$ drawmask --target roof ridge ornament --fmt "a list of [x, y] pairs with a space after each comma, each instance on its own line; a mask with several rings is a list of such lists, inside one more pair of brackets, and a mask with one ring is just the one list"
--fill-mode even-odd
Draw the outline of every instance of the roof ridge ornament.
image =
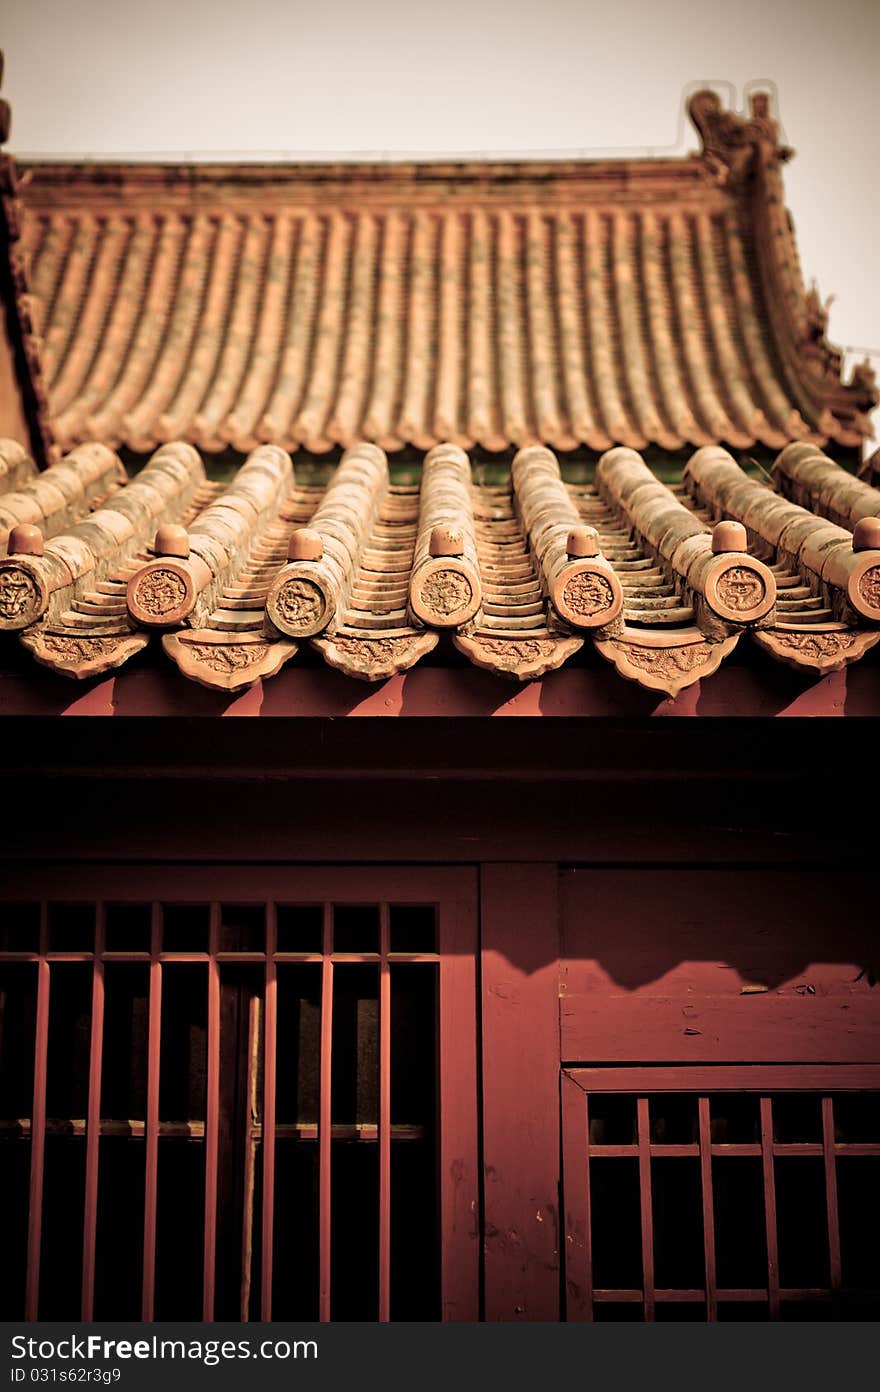
[[755, 90], [749, 94], [749, 116], [725, 109], [717, 92], [707, 87], [693, 94], [688, 103], [688, 113], [702, 140], [702, 155], [719, 184], [735, 184], [744, 182], [753, 174], [757, 165], [779, 164], [789, 161], [795, 153], [793, 149], [780, 143], [778, 122], [770, 115], [770, 93]]
[[851, 370], [848, 386], [853, 390], [861, 393], [863, 409], [867, 413], [875, 407], [880, 399], [877, 374], [868, 355], [854, 364]]
[[[9, 139], [11, 128], [11, 104], [4, 98], [0, 97], [0, 145], [5, 144]], [[5, 65], [5, 54], [0, 49], [0, 87], [2, 87]]]

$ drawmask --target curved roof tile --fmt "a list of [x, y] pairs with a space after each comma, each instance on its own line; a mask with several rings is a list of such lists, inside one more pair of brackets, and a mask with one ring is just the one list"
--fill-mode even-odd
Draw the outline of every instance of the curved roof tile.
[[704, 149], [687, 159], [491, 164], [228, 166], [31, 166], [22, 221], [32, 294], [42, 307], [42, 369], [58, 447], [65, 450], [91, 437], [144, 452], [173, 437], [193, 440], [206, 450], [251, 449], [262, 443], [321, 451], [367, 439], [388, 450], [447, 442], [496, 450], [541, 443], [561, 450], [763, 444], [776, 449], [795, 439], [856, 445], [869, 431], [867, 415], [878, 395], [864, 373], [843, 384], [840, 355], [824, 338], [824, 310], [803, 287], [779, 169], [788, 155], [758, 93], [749, 118], [722, 111], [712, 93], [691, 101]]

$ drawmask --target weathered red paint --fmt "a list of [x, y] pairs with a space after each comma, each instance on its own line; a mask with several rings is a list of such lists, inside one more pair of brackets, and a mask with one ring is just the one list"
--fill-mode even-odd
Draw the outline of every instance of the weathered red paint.
[[378, 1284], [379, 1288], [378, 1311], [379, 1322], [389, 1322], [390, 1316], [391, 1236], [391, 1003], [389, 905], [384, 901], [380, 906], [379, 1028], [379, 1261]]
[[95, 1253], [97, 1218], [100, 1108], [102, 1068], [104, 1005], [104, 905], [100, 902], [96, 905], [95, 952], [93, 967], [87, 1130], [86, 1173], [83, 1236], [82, 1289], [82, 1321], [89, 1322], [93, 1319]]
[[215, 900], [210, 909], [208, 984], [207, 1073], [205, 1137], [205, 1196], [204, 1219], [203, 1296], [203, 1320], [207, 1322], [214, 1318], [217, 1223], [219, 1137], [220, 1033], [220, 981], [217, 954], [219, 946], [220, 906]]
[[583, 1091], [566, 1071], [561, 1076], [561, 1102], [562, 1108], [564, 1221], [565, 1317], [568, 1322], [593, 1321], [593, 1293], [591, 1243], [590, 1167], [588, 1137], [588, 1099]]
[[559, 1318], [558, 1111], [559, 1064], [557, 930], [557, 866], [496, 864], [484, 866], [481, 878], [484, 1162], [485, 1172], [485, 1310], [487, 1320], [554, 1320]]
[[712, 1180], [711, 1156], [710, 1106], [708, 1097], [701, 1096], [698, 1100], [699, 1147], [701, 1174], [701, 1190], [703, 1221], [707, 1320], [714, 1323], [717, 1318], [717, 1288], [714, 1209], [714, 1198]]
[[870, 1063], [876, 1059], [880, 1024], [880, 997], [862, 968], [873, 956], [875, 877], [866, 871], [651, 869], [635, 872], [585, 868], [564, 873], [561, 881], [564, 995], [561, 1004], [562, 1058], [625, 1063], [637, 1048], [639, 1058], [658, 1062], [797, 1061]]
[[145, 1188], [142, 1299], [142, 1319], [147, 1322], [153, 1321], [155, 1305], [157, 1186], [161, 1049], [162, 968], [160, 957], [161, 939], [161, 912], [158, 903], [153, 903], [151, 910], [151, 931], [149, 994], [147, 1102], [145, 1124]]
[[655, 1317], [654, 1259], [653, 1236], [653, 1210], [648, 1098], [639, 1096], [637, 1104], [639, 1182], [643, 1279], [644, 1315], [646, 1322], [653, 1322]]
[[[566, 1066], [565, 1075], [587, 1094], [616, 1093], [624, 1092], [641, 1095], [649, 1092], [666, 1093], [716, 1093], [733, 1092], [764, 1095], [795, 1089], [818, 1091], [880, 1090], [880, 1065], [807, 1065], [792, 1063], [760, 1065], [678, 1065], [674, 1066], [636, 1065], [617, 1067]], [[810, 1146], [810, 1153], [822, 1154], [822, 1146]], [[750, 1153], [761, 1154], [761, 1145], [755, 1145]], [[629, 1147], [625, 1153], [637, 1154], [637, 1148]]]
[[419, 667], [374, 685], [361, 683], [332, 670], [297, 667], [295, 659], [276, 676], [238, 695], [211, 690], [187, 681], [174, 671], [133, 662], [115, 675], [77, 684], [59, 675], [37, 669], [0, 671], [0, 715], [67, 715], [287, 716], [436, 717], [440, 716], [611, 717], [638, 718], [654, 716], [811, 716], [876, 714], [880, 708], [880, 648], [849, 669], [813, 680], [759, 655], [728, 662], [708, 680], [685, 689], [674, 700], [624, 681], [605, 663], [556, 671], [523, 685], [474, 669]]
[[274, 1254], [274, 1203], [275, 1181], [277, 1045], [277, 968], [274, 956], [277, 950], [277, 912], [275, 903], [271, 901], [266, 904], [266, 928], [263, 1116], [261, 1249], [262, 1253], [260, 1310], [263, 1323], [272, 1319], [272, 1285]]
[[[315, 1135], [320, 1147], [320, 1300], [322, 1317], [329, 1318], [332, 1288], [330, 1261], [332, 1021], [333, 962], [375, 962], [380, 972], [380, 1110], [376, 1137], [380, 1151], [378, 1292], [380, 1319], [391, 1318], [391, 1214], [394, 1201], [391, 1166], [391, 963], [433, 964], [440, 971], [440, 1195], [443, 1232], [441, 1298], [445, 1318], [473, 1321], [479, 1313], [476, 1008], [477, 889], [474, 871], [449, 869], [375, 868], [354, 871], [335, 868], [227, 866], [211, 879], [210, 926], [208, 952], [161, 950], [161, 904], [153, 902], [150, 951], [104, 951], [103, 907], [99, 905], [95, 951], [50, 951], [44, 902], [40, 952], [1, 952], [0, 959], [37, 961], [40, 981], [31, 1126], [32, 1150], [30, 1259], [26, 1275], [28, 1319], [38, 1318], [50, 972], [63, 971], [65, 962], [90, 962], [97, 988], [91, 1026], [88, 1116], [86, 1127], [86, 1206], [81, 1268], [84, 1317], [93, 1316], [95, 1234], [98, 1214], [101, 1065], [103, 1042], [103, 977], [105, 961], [138, 961], [150, 964], [145, 1140], [145, 1188], [142, 1314], [147, 1321], [155, 1316], [157, 1184], [160, 1070], [162, 1066], [161, 1025], [162, 972], [184, 962], [204, 963], [207, 969], [207, 1110], [204, 1125], [205, 1185], [203, 1268], [203, 1317], [214, 1319], [217, 1270], [220, 1047], [220, 962], [253, 962], [265, 966], [267, 986], [263, 1209], [260, 1220], [265, 1242], [260, 1311], [271, 1318], [277, 1008], [277, 961], [314, 960], [323, 964], [325, 1013], [322, 1026], [320, 1122]], [[199, 868], [134, 866], [49, 868], [43, 883], [46, 894], [95, 903], [96, 890], [114, 902], [148, 901], [158, 883], [175, 903], [204, 902], [206, 885]], [[324, 901], [324, 953], [277, 953], [276, 900]], [[381, 940], [379, 953], [333, 952], [332, 904], [361, 902], [380, 900]], [[392, 954], [390, 935], [390, 902], [436, 904], [438, 940], [436, 952]], [[261, 904], [267, 911], [267, 951], [236, 952], [220, 950], [220, 899]], [[28, 876], [5, 880], [2, 897], [28, 897]], [[71, 1253], [68, 1260], [79, 1265], [80, 1253]]]
[[761, 1145], [767, 1252], [768, 1296], [771, 1318], [778, 1319], [780, 1310], [780, 1296], [776, 1197], [775, 1188], [771, 1102], [769, 1097], [763, 1095], [760, 1100]]
[[[879, 994], [870, 984], [875, 894], [857, 802], [841, 794], [818, 847], [811, 832], [814, 805], [828, 806], [829, 774], [810, 774], [793, 800], [788, 783], [756, 766], [749, 812], [720, 798], [713, 763], [680, 781], [659, 774], [646, 796], [641, 764], [608, 780], [587, 767], [580, 725], [565, 734], [569, 763], [514, 782], [501, 767], [439, 782], [431, 764], [357, 782], [359, 807], [351, 806], [352, 767], [309, 774], [290, 795], [295, 768], [270, 764], [214, 782], [173, 777], [173, 750], [158, 780], [103, 781], [101, 817], [92, 817], [89, 786], [72, 779], [77, 822], [52, 821], [38, 850], [70, 857], [65, 865], [40, 864], [39, 888], [48, 898], [129, 900], [173, 893], [174, 900], [267, 903], [267, 953], [174, 953], [177, 962], [249, 961], [265, 968], [264, 1187], [261, 1311], [271, 1318], [274, 1068], [277, 1010], [272, 903], [296, 897], [326, 904], [324, 951], [308, 955], [324, 972], [321, 1118], [314, 1134], [321, 1158], [321, 1312], [330, 1315], [331, 902], [437, 902], [440, 907], [440, 1055], [443, 1062], [441, 1192], [444, 1317], [470, 1319], [478, 1312], [477, 1053], [482, 1049], [485, 1174], [485, 1315], [491, 1319], [559, 1319], [559, 1244], [555, 1231], [560, 1175], [564, 1184], [565, 1317], [593, 1318], [593, 1301], [650, 1302], [650, 1291], [593, 1292], [590, 1278], [588, 1092], [625, 1089], [645, 1101], [655, 1089], [699, 1092], [699, 1140], [658, 1152], [699, 1162], [704, 1223], [705, 1291], [654, 1291], [655, 1303], [689, 1302], [716, 1317], [719, 1303], [750, 1296], [718, 1290], [714, 1267], [708, 1092], [756, 1090], [764, 1098], [803, 1082], [825, 1097], [823, 1141], [786, 1147], [774, 1141], [767, 1120], [763, 1140], [739, 1151], [760, 1161], [768, 1186], [778, 1156], [808, 1155], [824, 1161], [832, 1291], [841, 1289], [840, 1244], [834, 1195], [836, 1161], [842, 1152], [833, 1135], [830, 1094], [840, 1088], [876, 1089]], [[131, 956], [150, 965], [144, 1286], [144, 1316], [153, 1317], [161, 986], [170, 956], [161, 951], [155, 917], [151, 953]], [[604, 1151], [641, 1164], [643, 1253], [651, 1255], [649, 1171], [654, 1155], [642, 1106], [638, 1141]], [[45, 922], [39, 960], [38, 1034], [47, 1032], [49, 975], [69, 960], [100, 964], [89, 952], [49, 953]], [[388, 1259], [389, 1171], [381, 1166], [380, 1314], [391, 1315]], [[83, 1296], [90, 1290], [90, 1186], [101, 1183], [96, 1148], [87, 1168]], [[92, 1156], [100, 1072], [93, 1031], [85, 1147]], [[33, 1105], [34, 1181], [41, 1193], [46, 1081], [41, 1132], [38, 1068]], [[477, 1041], [476, 969], [477, 870], [481, 866], [482, 1035]], [[4, 869], [4, 895], [33, 897], [34, 869]], [[769, 1299], [775, 1311], [803, 1295], [782, 1290], [771, 1251]], [[389, 1146], [388, 1070], [383, 1066], [378, 1146]], [[28, 1292], [37, 1311], [40, 1242], [38, 1209]], [[805, 757], [824, 746], [807, 724], [797, 735]], [[277, 732], [311, 727], [275, 727], [279, 761], [292, 760], [292, 749]], [[128, 865], [120, 856], [133, 845], [155, 865]], [[449, 762], [465, 769], [466, 725]], [[332, 859], [322, 867], [291, 864], [291, 856]], [[752, 817], [780, 801], [779, 822]], [[376, 966], [388, 965], [387, 919]], [[563, 1156], [558, 1146], [561, 1071]], [[387, 749], [408, 737], [402, 722]], [[427, 854], [450, 867], [419, 866]], [[13, 826], [6, 857], [19, 853]], [[387, 985], [379, 989], [387, 1028]], [[533, 749], [519, 737], [517, 759]], [[206, 1293], [215, 1263], [205, 1261]], [[678, 814], [659, 816], [672, 799]]]
[[48, 950], [48, 932], [47, 909], [43, 903], [40, 918], [40, 947], [41, 959], [38, 966], [38, 986], [36, 1014], [34, 1080], [31, 1120], [31, 1165], [29, 1191], [29, 1208], [25, 1316], [29, 1320], [36, 1320], [38, 1311], [42, 1224], [43, 1187], [45, 1155], [46, 1103], [50, 970], [45, 954]]
[[[479, 1041], [477, 1031], [478, 990], [477, 983], [478, 925], [477, 877], [473, 870], [457, 870], [455, 887], [440, 916], [439, 931], [441, 1097], [440, 1101], [440, 1192], [441, 1226], [444, 1237], [441, 1249], [441, 1287], [443, 1319], [449, 1321], [474, 1321], [480, 1311], [480, 1179], [478, 1167], [478, 1111], [481, 1101], [477, 1090]], [[442, 1086], [443, 1068], [454, 1082], [451, 1086]], [[455, 1086], [456, 1078], [466, 1079], [467, 1086]]]
[[829, 1254], [831, 1285], [833, 1291], [838, 1294], [841, 1288], [842, 1280], [838, 1205], [837, 1200], [837, 1179], [832, 1098], [826, 1095], [822, 1100], [822, 1116], [823, 1154], [828, 1222]]
[[320, 1062], [319, 1180], [319, 1316], [322, 1322], [329, 1321], [331, 1313], [331, 1128], [333, 982], [333, 939], [332, 908], [330, 902], [325, 902], [323, 910], [322, 945], [322, 980]]
[[[783, 1303], [828, 1298], [839, 1307], [842, 1285], [836, 1165], [839, 1156], [880, 1157], [880, 1142], [854, 1143], [835, 1139], [833, 1093], [876, 1089], [880, 1083], [879, 1066], [818, 1066], [786, 1064], [679, 1067], [585, 1067], [564, 1069], [562, 1117], [566, 1227], [566, 1319], [594, 1319], [595, 1305], [606, 1302], [639, 1304], [644, 1320], [655, 1319], [658, 1304], [705, 1304], [707, 1321], [716, 1321], [720, 1303], [748, 1302], [766, 1305], [770, 1318], [779, 1318]], [[590, 1167], [592, 1162], [605, 1166], [625, 1157], [638, 1160], [642, 1259], [642, 1283], [627, 1289], [595, 1289], [590, 1268]], [[829, 1246], [828, 1280], [817, 1286], [781, 1285], [775, 1161], [796, 1156], [823, 1158]], [[726, 1163], [760, 1160], [762, 1176], [762, 1224], [766, 1231], [766, 1284], [757, 1287], [719, 1288], [716, 1269], [713, 1162], [717, 1157]], [[678, 1289], [655, 1285], [653, 1162], [699, 1157], [705, 1277], [698, 1287]], [[698, 1141], [686, 1144], [668, 1144], [650, 1139], [650, 1096], [686, 1092], [697, 1096], [699, 1124]], [[759, 1105], [760, 1141], [713, 1143], [710, 1128], [710, 1094], [754, 1094]], [[808, 1092], [821, 1097], [822, 1141], [792, 1143], [774, 1139], [774, 1110], [780, 1093]], [[591, 1141], [587, 1123], [591, 1099], [606, 1094], [626, 1095], [636, 1104], [637, 1138], [631, 1145]]]

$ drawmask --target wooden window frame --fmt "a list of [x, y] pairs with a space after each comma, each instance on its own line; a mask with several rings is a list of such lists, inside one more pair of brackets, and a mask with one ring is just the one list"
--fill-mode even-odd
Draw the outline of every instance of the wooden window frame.
[[[705, 1305], [709, 1322], [717, 1320], [719, 1302], [767, 1302], [771, 1319], [779, 1319], [781, 1302], [829, 1298], [836, 1303], [842, 1294], [836, 1163], [837, 1156], [880, 1156], [880, 1143], [844, 1143], [835, 1141], [831, 1094], [880, 1090], [880, 1066], [866, 1064], [806, 1065], [631, 1066], [627, 1067], [564, 1066], [561, 1075], [562, 1156], [565, 1217], [566, 1319], [574, 1321], [592, 1321], [597, 1302], [642, 1303], [646, 1322], [654, 1320], [657, 1301]], [[767, 1288], [719, 1290], [716, 1282], [712, 1158], [719, 1155], [761, 1157], [767, 1245]], [[700, 1159], [705, 1268], [705, 1289], [656, 1291], [654, 1280], [653, 1225], [651, 1158], [686, 1156]], [[774, 1162], [779, 1156], [821, 1156], [824, 1166], [831, 1285], [826, 1289], [780, 1288]], [[604, 1158], [632, 1157], [638, 1159], [643, 1279], [641, 1290], [598, 1290], [593, 1287], [590, 1214], [590, 1163], [599, 1154]], [[709, 1095], [721, 1092], [757, 1095], [760, 1100], [760, 1142], [718, 1145], [711, 1141]], [[670, 1145], [652, 1143], [649, 1128], [649, 1099], [652, 1094], [686, 1093], [698, 1096], [699, 1141], [692, 1144]], [[786, 1143], [774, 1141], [771, 1096], [799, 1092], [821, 1095], [822, 1142]], [[589, 1096], [602, 1093], [628, 1095], [637, 1100], [637, 1140], [634, 1144], [596, 1145], [589, 1141]]]
[[[396, 963], [436, 963], [439, 976], [439, 1166], [441, 1318], [473, 1321], [479, 1317], [479, 1246], [477, 983], [477, 872], [470, 867], [302, 865], [49, 864], [5, 876], [0, 901], [40, 903], [40, 950], [0, 952], [0, 963], [37, 963], [37, 989], [25, 1313], [26, 1320], [38, 1319], [46, 1129], [46, 1095], [51, 965], [67, 961], [93, 964], [86, 1150], [81, 1319], [92, 1321], [98, 1191], [104, 969], [107, 962], [144, 963], [149, 969], [147, 1101], [144, 1131], [146, 1161], [142, 1319], [154, 1318], [162, 975], [165, 962], [206, 963], [208, 975], [208, 1065], [205, 1134], [206, 1177], [203, 1270], [203, 1320], [213, 1320], [217, 1219], [220, 963], [229, 962], [265, 965], [265, 1049], [263, 1133], [275, 1133], [277, 966], [282, 963], [316, 962], [322, 972], [321, 1099], [318, 1128], [319, 1182], [320, 1319], [330, 1319], [331, 1114], [330, 1109], [333, 968], [338, 961], [377, 965], [379, 976], [379, 1320], [390, 1319], [390, 1136], [390, 967]], [[164, 952], [160, 942], [161, 904], [210, 904], [210, 936], [208, 952]], [[277, 952], [275, 905], [288, 903], [323, 904], [323, 943], [321, 952]], [[389, 905], [433, 905], [437, 912], [437, 941], [434, 953], [393, 953], [389, 946]], [[332, 905], [378, 904], [380, 909], [379, 952], [332, 952]], [[48, 903], [91, 903], [97, 912], [94, 951], [53, 951], [49, 949]], [[104, 905], [151, 903], [150, 951], [106, 952], [104, 945]], [[223, 903], [266, 906], [266, 951], [219, 950], [220, 907]], [[274, 1146], [264, 1148], [260, 1319], [272, 1320]]]

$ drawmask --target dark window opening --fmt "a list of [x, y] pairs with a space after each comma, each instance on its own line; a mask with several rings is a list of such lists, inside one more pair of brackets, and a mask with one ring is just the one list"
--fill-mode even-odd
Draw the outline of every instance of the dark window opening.
[[380, 913], [377, 905], [354, 906], [350, 905], [335, 905], [333, 912], [333, 951], [337, 953], [378, 953], [380, 949]]
[[277, 905], [276, 912], [277, 949], [279, 952], [320, 954], [323, 949], [323, 909], [321, 905]]
[[[441, 1309], [439, 1118], [439, 980], [436, 909], [431, 905], [90, 903], [49, 904], [46, 942], [49, 960], [0, 960], [0, 1182], [11, 1205], [3, 1236], [5, 1261], [0, 1265], [0, 1312], [5, 1318], [106, 1319], [260, 1319], [268, 1306], [274, 1319], [440, 1319]], [[1, 952], [40, 951], [40, 905], [4, 909]], [[35, 1097], [42, 1131], [41, 1241], [28, 1251]], [[274, 1111], [274, 1134], [265, 1131], [268, 1107]]]
[[48, 949], [53, 952], [93, 952], [95, 944], [95, 905], [86, 903], [53, 903], [48, 905]]
[[165, 904], [162, 910], [162, 925], [161, 948], [164, 952], [205, 952], [209, 951], [210, 931], [210, 909], [208, 905], [175, 905]]
[[0, 903], [0, 952], [38, 952], [40, 945], [40, 905], [35, 903]]
[[[644, 1089], [645, 1069], [570, 1069], [563, 1081], [583, 1089], [582, 1129], [574, 1136], [570, 1119], [565, 1122], [565, 1181], [589, 1208], [585, 1243], [578, 1239], [567, 1253], [567, 1286], [595, 1320], [877, 1319], [880, 1314], [880, 1219], [874, 1198], [880, 1183], [879, 1091], [869, 1088], [822, 1092], [809, 1086], [809, 1067], [788, 1070], [803, 1079], [784, 1092], [779, 1085], [782, 1069], [757, 1065], [752, 1069], [718, 1068], [719, 1089], [703, 1092], [688, 1083], [689, 1073], [704, 1085], [708, 1069], [657, 1070], [676, 1074], [677, 1091]], [[626, 1075], [639, 1072], [642, 1096], [625, 1090]], [[773, 1086], [760, 1092], [761, 1076], [773, 1076]], [[577, 1171], [583, 1165], [589, 1176], [588, 1193]], [[743, 1085], [735, 1091], [733, 1074]]]
[[107, 952], [131, 953], [136, 952], [145, 953], [151, 951], [151, 906], [147, 904], [108, 904], [105, 908], [104, 926], [105, 948]]
[[222, 905], [220, 916], [218, 950], [229, 952], [263, 952], [266, 946], [265, 925], [265, 911], [262, 905], [242, 905], [236, 906]]
[[394, 905], [390, 907], [390, 951], [396, 953], [432, 953], [436, 951], [436, 914], [433, 906], [416, 906]]

